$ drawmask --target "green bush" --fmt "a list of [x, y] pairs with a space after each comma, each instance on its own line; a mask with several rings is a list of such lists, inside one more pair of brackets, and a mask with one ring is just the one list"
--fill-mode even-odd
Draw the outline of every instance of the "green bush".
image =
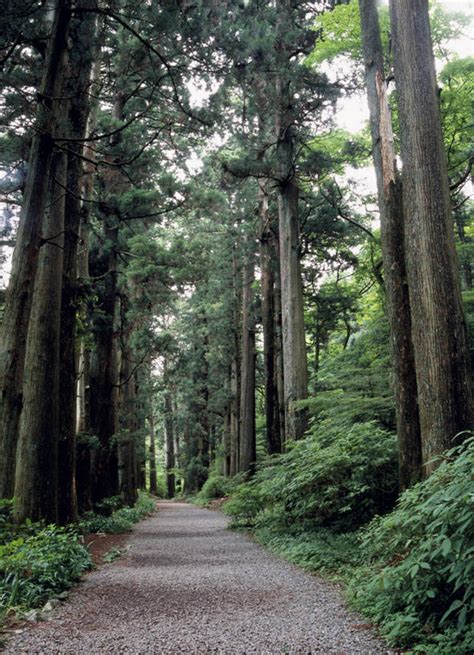
[[51, 525], [39, 530], [35, 535], [17, 538], [0, 547], [0, 604], [3, 608], [14, 607], [27, 608], [36, 607], [50, 597], [68, 588], [86, 570], [91, 566], [90, 554], [80, 542], [78, 535], [69, 529]]
[[280, 531], [309, 531], [318, 527], [329, 527], [340, 532], [354, 530], [377, 514], [384, 513], [392, 508], [396, 498], [398, 486], [398, 469], [395, 437], [372, 422], [357, 424], [349, 427], [341, 423], [335, 426], [328, 420], [320, 422], [306, 439], [294, 443], [288, 453], [268, 459], [259, 470], [253, 480], [239, 487], [225, 507], [225, 511], [233, 518], [235, 527], [271, 528]]
[[310, 532], [305, 532], [296, 534], [276, 533], [274, 531], [263, 528], [254, 533], [257, 541], [287, 560], [308, 571], [348, 577], [363, 562], [363, 555], [356, 533], [339, 533], [323, 528]]
[[404, 493], [395, 511], [386, 517], [374, 520], [367, 529], [361, 548], [369, 554], [369, 571], [363, 569], [351, 585], [352, 598], [357, 607], [378, 623], [391, 643], [406, 647], [418, 642], [421, 651], [438, 655], [465, 655], [474, 642], [473, 622], [474, 618], [474, 501], [473, 482], [474, 460], [474, 437], [465, 444], [449, 452], [443, 462], [428, 479]]
[[[153, 500], [145, 493], [139, 492], [138, 500], [133, 507], [122, 507], [106, 515], [90, 512], [85, 514], [80, 523], [80, 528], [83, 533], [89, 533], [102, 532], [115, 534], [129, 531], [135, 523], [154, 510], [155, 504]], [[108, 512], [110, 508], [116, 506], [115, 497], [101, 501], [101, 508]]]

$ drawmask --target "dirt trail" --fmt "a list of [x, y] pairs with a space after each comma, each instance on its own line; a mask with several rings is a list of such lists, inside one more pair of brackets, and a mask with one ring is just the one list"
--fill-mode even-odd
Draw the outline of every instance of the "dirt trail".
[[126, 556], [87, 575], [71, 594], [68, 600], [54, 611], [52, 619], [32, 626], [8, 642], [5, 653], [84, 654], [106, 653], [187, 654], [221, 653], [226, 655], [252, 653], [275, 655], [283, 653], [338, 655], [369, 655], [389, 652], [359, 616], [345, 609], [339, 593], [330, 583], [310, 576], [268, 553], [246, 536], [226, 530], [226, 519], [222, 514], [179, 503], [161, 502], [159, 512], [137, 526], [130, 540], [130, 550]]

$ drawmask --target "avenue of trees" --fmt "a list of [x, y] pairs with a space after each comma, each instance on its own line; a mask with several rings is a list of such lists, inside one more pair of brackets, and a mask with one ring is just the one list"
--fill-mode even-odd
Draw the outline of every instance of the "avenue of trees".
[[[10, 284], [1, 291], [0, 385], [0, 499], [13, 499], [13, 520], [70, 524], [111, 496], [132, 507], [140, 488], [172, 498], [179, 493], [218, 496], [239, 488], [230, 510], [243, 521], [264, 508], [265, 525], [312, 530], [315, 524], [348, 532], [391, 510], [401, 492], [407, 525], [411, 506], [422, 508], [452, 480], [461, 480], [465, 460], [452, 454], [469, 447], [473, 420], [471, 356], [474, 349], [473, 232], [468, 191], [472, 183], [471, 114], [474, 59], [453, 57], [448, 46], [467, 26], [462, 15], [448, 15], [426, 0], [390, 0], [389, 7], [378, 7], [376, 0], [338, 1], [188, 0], [138, 3], [127, 0], [1, 0], [1, 154], [0, 158], [1, 264]], [[368, 100], [369, 124], [355, 134], [340, 127], [339, 108]], [[457, 629], [463, 631], [471, 595], [455, 582]], [[375, 188], [357, 182], [375, 172]], [[447, 461], [453, 465], [453, 479], [443, 473]], [[372, 543], [384, 543], [376, 524]]]
[[[466, 319], [472, 319], [472, 230], [467, 193], [473, 159], [468, 144], [473, 66], [470, 59], [449, 59], [448, 43], [462, 28], [462, 17], [447, 17], [436, 7], [430, 20], [427, 0], [395, 0], [380, 14], [374, 0], [347, 3], [294, 0], [131, 3], [126, 0], [3, 0], [0, 57], [2, 76], [1, 192], [3, 265], [10, 269], [8, 288], [3, 292], [0, 358], [0, 498], [14, 498], [15, 519], [69, 523], [107, 497], [120, 495], [125, 504], [134, 504], [139, 487], [174, 496], [177, 490], [196, 494], [210, 475], [250, 477], [264, 457], [283, 453], [329, 417], [348, 416], [352, 425], [368, 422], [397, 436], [400, 491], [431, 475], [444, 452], [468, 438], [473, 416], [471, 354]], [[371, 129], [349, 134], [337, 125], [337, 108], [346, 97], [366, 92]], [[349, 177], [374, 164], [377, 196], [358, 188]], [[158, 479], [156, 456], [165, 464], [165, 481]], [[437, 78], [434, 51], [440, 62]]]

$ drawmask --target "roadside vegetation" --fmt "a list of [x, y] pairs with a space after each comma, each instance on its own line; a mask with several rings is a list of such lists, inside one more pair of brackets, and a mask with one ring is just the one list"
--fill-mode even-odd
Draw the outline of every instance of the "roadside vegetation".
[[[12, 502], [3, 500], [0, 506], [0, 626], [8, 616], [21, 618], [29, 611], [43, 607], [45, 603], [53, 598], [60, 599], [73, 583], [79, 579], [84, 572], [92, 568], [93, 564], [89, 551], [84, 542], [84, 537], [92, 533], [116, 534], [130, 531], [135, 523], [153, 511], [156, 503], [148, 494], [141, 492], [134, 507], [122, 506], [119, 497], [106, 499], [97, 505], [94, 512], [90, 512], [83, 516], [79, 522], [65, 527], [28, 521], [20, 525], [15, 525], [12, 520]], [[115, 552], [110, 558], [104, 557], [105, 561], [112, 561], [117, 557]]]

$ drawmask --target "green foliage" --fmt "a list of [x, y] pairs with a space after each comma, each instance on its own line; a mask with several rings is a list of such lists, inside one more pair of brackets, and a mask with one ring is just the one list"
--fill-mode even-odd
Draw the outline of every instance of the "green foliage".
[[205, 505], [213, 500], [227, 497], [234, 492], [239, 485], [243, 482], [243, 477], [241, 473], [232, 478], [221, 475], [211, 474], [204, 484], [200, 491], [193, 501], [194, 502], [199, 505]]
[[202, 462], [200, 458], [196, 456], [191, 458], [186, 467], [185, 472], [185, 491], [191, 493], [197, 492], [198, 490], [202, 488], [206, 481], [209, 474], [209, 470]]
[[4, 610], [11, 607], [27, 609], [37, 607], [47, 599], [70, 587], [73, 582], [86, 570], [92, 566], [89, 554], [76, 533], [70, 529], [50, 525], [38, 530], [36, 534], [25, 537], [18, 537], [0, 547], [0, 605]]
[[234, 526], [294, 531], [306, 531], [320, 526], [333, 528], [337, 531], [353, 530], [376, 514], [386, 511], [393, 506], [398, 486], [396, 445], [394, 436], [371, 422], [351, 425], [340, 423], [336, 425], [326, 420], [315, 424], [307, 438], [291, 445], [289, 452], [268, 459], [260, 469], [253, 480], [240, 486], [225, 507], [225, 511], [234, 518]]
[[106, 553], [105, 554], [102, 559], [104, 563], [110, 563], [121, 557], [123, 554], [123, 550], [117, 547], [113, 547]]
[[117, 508], [119, 502], [118, 497], [112, 497], [101, 502], [99, 509], [100, 513], [90, 512], [84, 515], [79, 525], [82, 532], [86, 534], [100, 532], [115, 534], [129, 531], [136, 522], [153, 511], [156, 503], [146, 494], [140, 491], [136, 504], [132, 507], [123, 507]]
[[348, 577], [363, 561], [364, 556], [356, 533], [337, 533], [331, 530], [322, 528], [312, 531], [293, 534], [275, 532], [266, 528], [261, 528], [254, 533], [257, 540], [274, 552], [291, 562], [308, 571]]
[[352, 597], [357, 607], [378, 623], [391, 643], [407, 647], [418, 642], [418, 648], [425, 653], [459, 655], [469, 652], [468, 644], [473, 644], [474, 594], [473, 576], [474, 568], [474, 504], [473, 481], [474, 459], [474, 437], [465, 444], [447, 453], [443, 462], [428, 479], [404, 493], [395, 511], [386, 517], [373, 520], [365, 534], [361, 548], [369, 555], [369, 568], [362, 569], [351, 586]]

